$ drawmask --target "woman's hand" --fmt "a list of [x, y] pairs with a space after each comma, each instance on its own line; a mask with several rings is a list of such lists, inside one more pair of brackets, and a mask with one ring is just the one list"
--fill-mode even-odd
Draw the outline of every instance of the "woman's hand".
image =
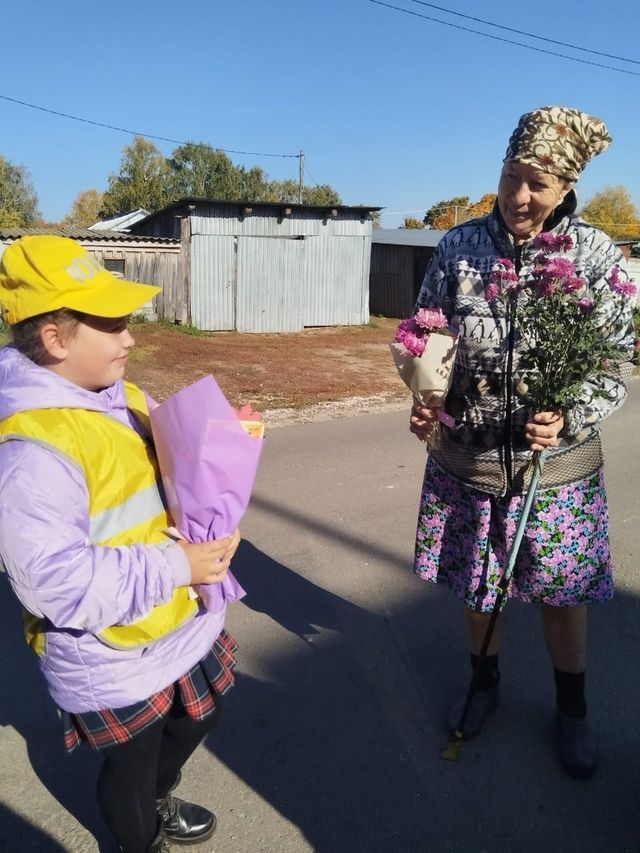
[[438, 421], [436, 409], [427, 408], [414, 401], [411, 411], [409, 428], [411, 433], [415, 434], [420, 441], [425, 442], [430, 436]]
[[202, 543], [190, 543], [181, 539], [177, 544], [183, 549], [190, 565], [192, 584], [207, 583], [217, 583], [223, 581], [228, 571], [231, 560], [235, 553], [241, 540], [240, 530], [236, 529], [230, 536], [220, 540], [209, 541]]
[[542, 412], [535, 414], [531, 420], [525, 425], [525, 436], [530, 446], [531, 450], [536, 451], [544, 450], [549, 447], [556, 447], [559, 443], [559, 434], [564, 426], [564, 419], [561, 411], [557, 410], [549, 412]]

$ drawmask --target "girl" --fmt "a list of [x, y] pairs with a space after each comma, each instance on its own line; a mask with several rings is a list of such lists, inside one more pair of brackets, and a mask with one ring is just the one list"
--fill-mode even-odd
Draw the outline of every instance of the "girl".
[[127, 328], [128, 315], [158, 293], [158, 288], [120, 280], [104, 269], [72, 239], [48, 236], [27, 236], [6, 248], [0, 264], [0, 301], [13, 335], [13, 345], [0, 349], [0, 553], [15, 592], [24, 607], [26, 639], [38, 655], [48, 689], [62, 716], [66, 749], [73, 750], [82, 740], [105, 757], [98, 781], [98, 800], [107, 825], [125, 853], [168, 851], [169, 839], [188, 844], [210, 838], [216, 823], [213, 812], [172, 796], [181, 768], [219, 716], [222, 695], [233, 685], [235, 642], [223, 629], [224, 613], [208, 614], [193, 592], [190, 585], [222, 581], [240, 541], [238, 530], [227, 539], [199, 544], [172, 541], [166, 531], [172, 523], [164, 505], [144, 394], [122, 378], [134, 341]]

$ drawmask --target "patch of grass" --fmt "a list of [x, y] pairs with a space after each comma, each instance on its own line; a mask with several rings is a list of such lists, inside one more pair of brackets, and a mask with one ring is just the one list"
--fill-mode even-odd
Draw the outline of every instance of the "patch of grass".
[[129, 326], [134, 325], [140, 325], [147, 324], [150, 322], [147, 317], [144, 313], [138, 313], [136, 314], [132, 314], [129, 316], [128, 323]]
[[129, 361], [132, 362], [147, 363], [160, 348], [159, 345], [153, 344], [147, 344], [140, 346], [136, 345], [129, 353]]
[[156, 323], [150, 324], [164, 328], [174, 332], [195, 337], [212, 337], [215, 333], [207, 331], [201, 330], [190, 324], [181, 324], [167, 320], [161, 320]]

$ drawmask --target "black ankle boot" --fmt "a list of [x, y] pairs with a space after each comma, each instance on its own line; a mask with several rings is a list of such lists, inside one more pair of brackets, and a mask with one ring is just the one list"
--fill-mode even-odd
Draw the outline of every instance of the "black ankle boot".
[[156, 836], [148, 848], [148, 853], [169, 853], [170, 849], [170, 845], [165, 836], [164, 830], [161, 826]]
[[156, 800], [156, 810], [162, 821], [165, 836], [172, 841], [183, 844], [198, 843], [208, 839], [216, 829], [216, 817], [212, 812], [201, 806], [187, 802], [169, 794]]
[[586, 720], [569, 716], [557, 709], [555, 731], [556, 747], [561, 764], [567, 773], [577, 778], [588, 778], [595, 773], [598, 763], [598, 755], [593, 736]]
[[[487, 719], [499, 704], [500, 698], [499, 687], [497, 682], [488, 689], [476, 690], [473, 695], [467, 715], [463, 731], [463, 739], [468, 740], [478, 735]], [[450, 710], [448, 717], [448, 728], [451, 735], [457, 730], [466, 699], [466, 697], [457, 702]]]
[[[159, 819], [157, 832], [154, 838], [146, 849], [146, 853], [170, 853], [170, 846], [165, 836], [163, 825], [161, 820]], [[126, 853], [125, 849], [119, 846], [118, 848], [121, 853]]]

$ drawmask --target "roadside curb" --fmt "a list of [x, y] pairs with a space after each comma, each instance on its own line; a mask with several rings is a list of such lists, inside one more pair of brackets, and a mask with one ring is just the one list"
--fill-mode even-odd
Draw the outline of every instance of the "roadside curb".
[[262, 413], [265, 425], [268, 429], [301, 423], [318, 422], [350, 417], [356, 415], [371, 413], [380, 413], [394, 411], [405, 408], [409, 411], [411, 404], [411, 398], [408, 394], [401, 392], [385, 392], [371, 396], [356, 396], [334, 401], [328, 401], [317, 403], [303, 409], [287, 408], [266, 410]]

